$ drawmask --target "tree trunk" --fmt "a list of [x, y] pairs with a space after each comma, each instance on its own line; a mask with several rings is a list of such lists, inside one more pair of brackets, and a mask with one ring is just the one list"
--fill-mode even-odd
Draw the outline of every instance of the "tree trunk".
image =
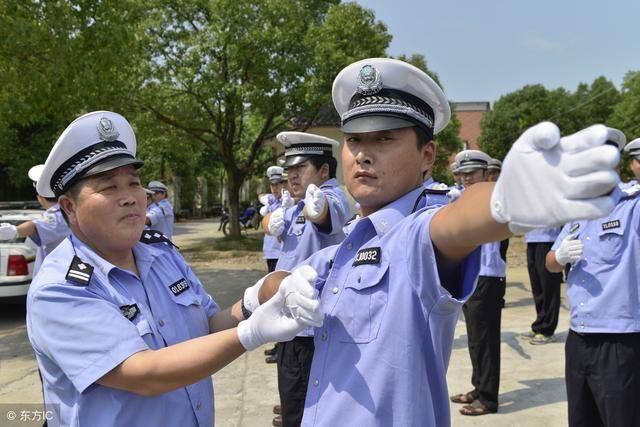
[[228, 171], [229, 187], [229, 223], [230, 237], [235, 238], [240, 238], [239, 218], [240, 214], [239, 199], [240, 188], [245, 177], [239, 173], [235, 173]]

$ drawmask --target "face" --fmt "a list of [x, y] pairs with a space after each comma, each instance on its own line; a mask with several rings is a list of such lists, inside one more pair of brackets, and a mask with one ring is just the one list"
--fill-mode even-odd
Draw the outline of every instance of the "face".
[[498, 170], [491, 170], [487, 172], [487, 181], [492, 182], [496, 182], [498, 179], [500, 175], [500, 171]]
[[630, 167], [634, 175], [637, 180], [640, 180], [640, 160], [635, 158], [633, 158], [630, 163]]
[[287, 168], [288, 179], [289, 185], [291, 189], [291, 193], [294, 198], [303, 198], [305, 195], [307, 187], [312, 184], [319, 186], [328, 179], [328, 165], [324, 164], [319, 170], [309, 161], [302, 162], [304, 163], [293, 166]]
[[462, 181], [461, 177], [459, 173], [453, 173], [454, 184], [455, 183], [457, 185], [462, 185]]
[[271, 194], [278, 198], [281, 196], [282, 188], [283, 188], [282, 183], [270, 183], [270, 188]]
[[139, 176], [133, 166], [127, 165], [80, 181], [75, 186], [73, 194], [67, 194], [60, 197], [59, 202], [68, 217], [70, 226], [75, 234], [102, 254], [129, 251], [138, 242], [144, 226], [145, 218], [146, 195], [141, 186]]
[[431, 169], [435, 160], [435, 143], [431, 141], [421, 148], [417, 148], [417, 136], [412, 128], [400, 129], [365, 133], [345, 134], [342, 155], [343, 168], [345, 183], [349, 192], [360, 205], [363, 215], [368, 215], [399, 198], [408, 192], [422, 185], [424, 172]]
[[152, 196], [153, 201], [157, 203], [158, 202], [166, 198], [166, 194], [162, 192], [154, 192], [154, 194]]
[[487, 181], [487, 171], [484, 169], [476, 169], [471, 171], [465, 172], [460, 172], [462, 183], [465, 188], [467, 188], [474, 184], [478, 182], [482, 182]]

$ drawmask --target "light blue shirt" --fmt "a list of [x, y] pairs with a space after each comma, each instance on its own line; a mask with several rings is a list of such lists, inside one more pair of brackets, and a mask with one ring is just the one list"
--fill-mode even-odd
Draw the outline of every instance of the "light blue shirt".
[[561, 227], [554, 227], [556, 228], [539, 229], [535, 229], [525, 234], [524, 237], [525, 243], [551, 243], [555, 241], [560, 232]]
[[164, 234], [167, 238], [172, 239], [174, 216], [173, 208], [167, 199], [164, 199], [160, 201], [151, 203], [147, 208], [147, 217], [150, 220], [152, 229], [159, 231]]
[[[196, 383], [155, 397], [147, 397], [97, 384], [98, 380], [133, 354], [148, 349], [158, 349], [209, 334], [208, 319], [220, 310], [207, 293], [179, 253], [166, 243], [137, 243], [133, 250], [140, 276], [114, 266], [73, 235], [61, 243], [45, 260], [29, 289], [27, 301], [27, 330], [42, 375], [45, 403], [63, 426], [212, 426], [214, 422], [214, 401], [212, 380], [208, 377]], [[87, 286], [65, 279], [75, 253], [85, 263], [93, 267], [93, 273]], [[124, 317], [127, 310], [136, 316]]]
[[636, 193], [632, 196], [624, 195], [610, 214], [597, 220], [572, 222], [565, 225], [551, 249], [556, 251], [568, 233], [583, 241], [584, 249], [582, 259], [572, 266], [567, 279], [567, 293], [570, 310], [570, 328], [578, 333], [625, 333], [640, 332], [640, 193]]
[[429, 229], [435, 209], [422, 209], [423, 203], [417, 205], [417, 213], [411, 214], [422, 192], [422, 187], [408, 193], [370, 216], [358, 219], [349, 225], [350, 233], [341, 244], [324, 249], [304, 262], [317, 270], [322, 310], [325, 314], [324, 325], [315, 332], [315, 347], [302, 426], [339, 426], [344, 424], [359, 426], [411, 426], [450, 425], [450, 415], [446, 376], [455, 327], [462, 304], [471, 294], [477, 280], [480, 258], [478, 249], [461, 264], [461, 293], [454, 297], [441, 286]]
[[481, 261], [480, 276], [506, 278], [506, 261], [502, 258], [500, 250], [501, 243], [499, 240], [495, 242], [487, 243], [481, 245]]
[[46, 256], [61, 242], [72, 233], [71, 232], [58, 204], [55, 204], [44, 212], [42, 219], [33, 220], [37, 233], [29, 237], [38, 247], [32, 276], [35, 276]]
[[[279, 259], [282, 243], [278, 239], [278, 238], [265, 233], [263, 243], [263, 259]], [[271, 194], [268, 197], [269, 202], [267, 206], [267, 212], [270, 213], [274, 211], [280, 207], [281, 203], [280, 199]]]

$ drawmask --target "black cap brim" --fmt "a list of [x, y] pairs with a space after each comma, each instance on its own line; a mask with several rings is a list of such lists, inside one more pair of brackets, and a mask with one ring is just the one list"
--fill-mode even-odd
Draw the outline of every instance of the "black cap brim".
[[81, 178], [92, 176], [105, 172], [116, 169], [120, 167], [129, 165], [133, 165], [135, 169], [139, 168], [145, 163], [138, 159], [128, 156], [115, 156], [108, 159], [93, 166], [89, 169], [83, 173]]
[[367, 116], [357, 117], [350, 120], [341, 127], [341, 131], [344, 133], [363, 133], [399, 129], [417, 126], [417, 124], [411, 121], [396, 117], [377, 115], [365, 115]]
[[307, 155], [302, 155], [300, 156], [289, 156], [285, 157], [285, 161], [284, 162], [281, 166], [284, 168], [286, 168], [298, 165], [305, 162], [306, 161], [313, 156]]

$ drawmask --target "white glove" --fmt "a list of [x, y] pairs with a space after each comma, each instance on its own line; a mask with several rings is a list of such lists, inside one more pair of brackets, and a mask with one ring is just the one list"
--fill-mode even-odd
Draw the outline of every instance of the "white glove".
[[295, 202], [293, 198], [290, 194], [289, 191], [283, 189], [282, 192], [281, 203], [281, 207], [286, 208], [287, 208], [291, 207], [295, 205]]
[[265, 206], [268, 206], [270, 202], [270, 194], [261, 194], [258, 198], [260, 203]]
[[526, 130], [515, 143], [505, 158], [500, 176], [494, 188], [491, 200], [491, 212], [496, 222], [507, 223], [513, 233], [522, 233], [537, 228], [548, 228], [578, 219], [593, 219], [602, 217], [611, 212], [615, 205], [614, 197], [609, 194], [619, 182], [618, 174], [613, 170], [619, 160], [619, 151], [614, 147], [604, 144], [608, 137], [608, 129], [602, 125], [595, 125], [571, 135], [561, 138], [556, 124], [544, 122]]
[[18, 230], [16, 226], [8, 223], [1, 223], [0, 226], [0, 240], [11, 240], [16, 238], [18, 233]]
[[[299, 303], [296, 293], [300, 293], [308, 298], [316, 298], [318, 294], [314, 286], [317, 274], [313, 268], [305, 265], [294, 269], [289, 276], [285, 277], [279, 287], [284, 289], [285, 295], [287, 312], [291, 317], [295, 318]], [[282, 270], [278, 270], [268, 274], [260, 279], [253, 285], [245, 289], [243, 296], [243, 303], [246, 309], [253, 313], [260, 305], [259, 298], [259, 292], [265, 280], [271, 275]], [[312, 292], [308, 292], [308, 283], [313, 287]]]
[[285, 227], [284, 218], [284, 209], [278, 208], [272, 212], [269, 219], [268, 226], [269, 234], [276, 237], [281, 235], [284, 231], [284, 225]]
[[454, 187], [455, 188], [451, 188], [447, 194], [447, 196], [449, 200], [449, 202], [452, 202], [456, 200], [461, 196], [462, 192], [458, 189]]
[[578, 261], [579, 261], [583, 253], [583, 242], [571, 235], [567, 235], [564, 239], [561, 244], [555, 252], [555, 256], [556, 260], [560, 265], [573, 264]]
[[260, 215], [263, 217], [267, 215], [268, 213], [268, 206], [262, 206], [259, 210]]
[[306, 217], [311, 220], [316, 219], [320, 217], [324, 214], [326, 207], [327, 202], [324, 194], [320, 188], [313, 184], [310, 184], [307, 188], [305, 198], [304, 200], [305, 206]]
[[[290, 341], [301, 331], [308, 326], [320, 327], [323, 322], [324, 316], [320, 311], [320, 305], [315, 288], [310, 284], [316, 280], [315, 270], [308, 266], [308, 270], [293, 272], [288, 286], [283, 282], [274, 296], [255, 310], [249, 319], [239, 322], [237, 329], [238, 338], [245, 349], [250, 351], [266, 343]], [[295, 307], [295, 313], [288, 313], [288, 305]]]

